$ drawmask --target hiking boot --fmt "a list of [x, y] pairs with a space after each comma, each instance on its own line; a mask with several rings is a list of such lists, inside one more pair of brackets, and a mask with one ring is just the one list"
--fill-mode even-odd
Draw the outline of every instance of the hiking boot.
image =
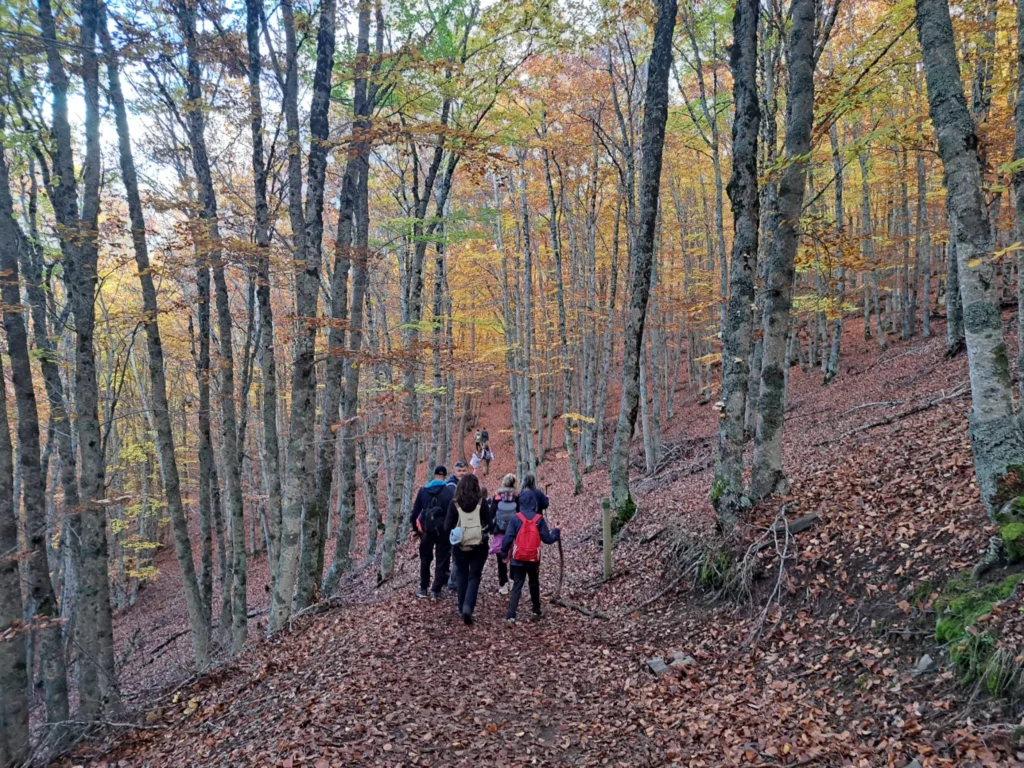
[[531, 614], [530, 619], [532, 621], [537, 621], [543, 618], [544, 615], [543, 612], [535, 612]]
[[430, 598], [432, 601], [436, 601], [441, 599], [441, 592], [439, 591], [431, 591], [430, 594]]
[[427, 590], [421, 588], [417, 591], [416, 596], [417, 598], [422, 599], [427, 598], [428, 596]]
[[462, 613], [462, 619], [466, 625], [471, 625], [474, 623], [473, 614], [471, 613]]
[[498, 591], [498, 594], [502, 596], [507, 596], [510, 592], [510, 588], [507, 583], [501, 586]]
[[515, 617], [510, 617], [506, 618], [506, 624], [509, 626], [513, 626], [516, 624], [516, 620], [517, 621]]

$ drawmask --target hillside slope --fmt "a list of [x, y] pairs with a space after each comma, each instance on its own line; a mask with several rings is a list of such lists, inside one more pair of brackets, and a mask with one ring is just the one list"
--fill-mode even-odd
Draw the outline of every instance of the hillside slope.
[[[289, 632], [259, 644], [210, 675], [143, 694], [175, 678], [174, 658], [187, 658], [187, 639], [172, 653], [152, 651], [181, 621], [161, 596], [176, 588], [173, 564], [118, 622], [122, 638], [144, 626], [146, 647], [125, 673], [148, 710], [143, 727], [81, 750], [67, 765], [197, 766], [500, 765], [908, 765], [1024, 765], [1000, 702], [975, 701], [950, 667], [915, 675], [923, 654], [946, 661], [934, 640], [934, 600], [944, 582], [978, 561], [992, 532], [973, 484], [967, 420], [966, 360], [944, 361], [942, 337], [894, 345], [882, 355], [848, 323], [841, 376], [825, 389], [818, 373], [793, 369], [786, 439], [792, 496], [754, 508], [743, 541], [755, 542], [783, 509], [789, 522], [814, 511], [819, 522], [794, 538], [765, 537], [750, 601], [711, 603], [670, 565], [683, 542], [713, 537], [713, 516], [708, 500], [717, 413], [683, 401], [665, 435], [666, 459], [651, 478], [636, 477], [640, 511], [617, 542], [614, 580], [601, 584], [600, 497], [608, 491], [603, 467], [587, 475], [584, 496], [572, 498], [564, 459], [548, 461], [539, 475], [553, 498], [551, 518], [564, 529], [565, 582], [563, 597], [608, 619], [548, 604], [544, 620], [506, 628], [493, 563], [486, 569], [476, 626], [458, 623], [453, 599], [440, 604], [412, 599], [415, 550], [406, 544], [394, 582], [376, 588], [368, 570], [347, 584], [343, 598], [326, 612], [298, 618]], [[490, 486], [509, 463], [506, 405], [497, 401], [485, 410], [484, 421], [499, 444]], [[1019, 637], [1020, 597], [1015, 593], [992, 613], [1007, 643]], [[552, 590], [559, 570], [558, 553], [549, 547], [542, 571], [543, 590]], [[682, 659], [666, 675], [651, 674], [649, 658]], [[263, 598], [261, 582], [255, 577], [251, 594]]]

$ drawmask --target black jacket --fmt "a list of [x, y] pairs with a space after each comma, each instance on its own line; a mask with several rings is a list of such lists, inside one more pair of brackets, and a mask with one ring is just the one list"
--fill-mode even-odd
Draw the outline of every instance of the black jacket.
[[[493, 532], [494, 522], [494, 506], [489, 498], [484, 497], [481, 500], [480, 517], [483, 537], [480, 546], [485, 547], [489, 546], [489, 534]], [[457, 506], [453, 498], [449, 505], [445, 525], [446, 536], [459, 525], [459, 516]]]
[[433, 480], [418, 491], [411, 513], [410, 522], [414, 530], [420, 531], [415, 525], [421, 513], [430, 506], [431, 497], [439, 495], [441, 509], [448, 509], [454, 496], [454, 487], [449, 485], [444, 480]]

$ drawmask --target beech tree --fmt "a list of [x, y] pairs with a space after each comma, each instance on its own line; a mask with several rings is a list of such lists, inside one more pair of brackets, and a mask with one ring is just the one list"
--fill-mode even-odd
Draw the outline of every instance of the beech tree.
[[638, 197], [638, 235], [632, 252], [633, 268], [632, 292], [623, 349], [623, 374], [622, 395], [610, 464], [610, 476], [613, 504], [619, 520], [629, 520], [636, 509], [629, 490], [629, 444], [636, 421], [640, 396], [639, 381], [642, 343], [650, 294], [650, 287], [665, 131], [668, 114], [668, 82], [672, 61], [672, 37], [675, 26], [677, 7], [675, 0], [660, 0], [656, 4], [657, 17], [654, 29], [654, 41], [648, 66], [648, 76], [641, 142], [642, 164], [640, 173], [641, 181]]

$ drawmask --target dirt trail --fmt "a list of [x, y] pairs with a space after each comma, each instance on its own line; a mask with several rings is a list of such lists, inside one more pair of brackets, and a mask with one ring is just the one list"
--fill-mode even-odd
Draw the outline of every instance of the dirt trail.
[[[417, 569], [413, 547], [405, 545], [393, 583], [376, 588], [369, 571], [347, 588], [341, 606], [297, 620], [291, 632], [257, 644], [243, 656], [200, 681], [162, 694], [141, 729], [84, 751], [67, 765], [189, 766], [612, 765], [874, 765], [1024, 765], [1024, 757], [1004, 739], [998, 706], [976, 708], [969, 728], [959, 713], [969, 696], [949, 670], [916, 678], [912, 669], [923, 652], [942, 658], [930, 637], [926, 590], [973, 562], [990, 532], [973, 485], [965, 418], [970, 399], [958, 396], [918, 414], [833, 441], [852, 429], [962, 386], [967, 379], [964, 360], [942, 361], [940, 338], [897, 345], [882, 355], [853, 328], [846, 334], [842, 376], [824, 389], [817, 373], [793, 370], [787, 430], [787, 464], [792, 470], [791, 516], [817, 511], [822, 522], [791, 543], [780, 604], [765, 605], [778, 563], [772, 560], [749, 605], [707, 605], [693, 591], [674, 591], [633, 615], [607, 622], [549, 605], [545, 619], [506, 627], [493, 561], [488, 562], [474, 627], [458, 622], [453, 597], [438, 603], [413, 599]], [[681, 529], [696, 534], [711, 528], [708, 459], [714, 447], [715, 412], [692, 404], [681, 389], [678, 410], [664, 438], [671, 460], [653, 478], [638, 481], [648, 492], [615, 550], [615, 580], [600, 583], [599, 500], [608, 487], [604, 468], [586, 475], [586, 495], [573, 499], [565, 460], [548, 460], [539, 474], [554, 500], [551, 516], [564, 530], [567, 596], [574, 602], [618, 614], [663, 590], [663, 557]], [[497, 458], [485, 483], [492, 490], [512, 463], [506, 404], [497, 401], [483, 410]], [[144, 597], [138, 615], [171, 627], [158, 604], [176, 579], [171, 565]], [[657, 678], [646, 667], [647, 658], [683, 651], [696, 662]], [[554, 587], [558, 557], [546, 548], [541, 589]], [[778, 512], [777, 501], [754, 509], [751, 522], [767, 526]], [[764, 635], [754, 644], [744, 643], [762, 625]], [[1019, 613], [1020, 598], [1005, 611]]]

